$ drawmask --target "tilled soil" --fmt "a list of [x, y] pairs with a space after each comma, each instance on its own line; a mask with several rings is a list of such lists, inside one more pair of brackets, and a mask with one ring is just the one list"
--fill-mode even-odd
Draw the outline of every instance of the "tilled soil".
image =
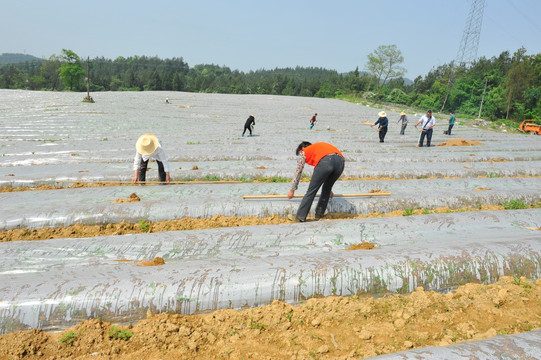
[[295, 307], [278, 300], [266, 306], [239, 311], [225, 309], [202, 315], [156, 314], [148, 313], [147, 318], [134, 325], [122, 326], [93, 319], [57, 333], [47, 333], [36, 329], [0, 336], [0, 359], [247, 359], [356, 359], [427, 346], [441, 346], [469, 340], [480, 340], [500, 334], [512, 334], [531, 330], [541, 327], [541, 279], [531, 283], [525, 278], [503, 277], [492, 285], [467, 284], [448, 294], [424, 291], [421, 287], [408, 295], [391, 295], [376, 299], [358, 296], [315, 298]]
[[[131, 223], [125, 222], [100, 225], [86, 225], [79, 223], [64, 227], [31, 229], [23, 228], [0, 231], [0, 242], [31, 240], [43, 240], [61, 238], [82, 238], [98, 236], [119, 235], [138, 233], [150, 233], [168, 231], [195, 230], [257, 225], [271, 225], [282, 224], [290, 222], [286, 217], [274, 215], [266, 217], [248, 216], [242, 217], [217, 215], [210, 218], [199, 219], [186, 217], [179, 219], [153, 222], [141, 221], [137, 223]], [[432, 210], [424, 209], [396, 210], [385, 214], [376, 212], [367, 215], [342, 213], [328, 213], [320, 221], [332, 220], [406, 216], [436, 213], [446, 213], [472, 211], [501, 210], [505, 209], [503, 205], [481, 205], [476, 208], [464, 207], [466, 208], [453, 209], [446, 207], [437, 208]], [[541, 207], [541, 203], [527, 206], [531, 208]], [[315, 219], [308, 218], [307, 222]]]

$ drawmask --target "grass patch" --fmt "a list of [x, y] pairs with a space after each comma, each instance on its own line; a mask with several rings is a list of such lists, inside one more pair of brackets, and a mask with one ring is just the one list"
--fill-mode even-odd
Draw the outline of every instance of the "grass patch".
[[522, 199], [515, 199], [517, 200], [503, 201], [499, 203], [499, 204], [504, 207], [504, 209], [508, 210], [521, 209], [525, 209], [529, 207]]
[[285, 177], [281, 176], [277, 176], [265, 177], [261, 176], [254, 179], [254, 182], [258, 182], [275, 183], [286, 183], [290, 181], [290, 178]]
[[403, 211], [403, 216], [412, 216], [414, 213], [414, 209], [412, 208], [408, 208]]

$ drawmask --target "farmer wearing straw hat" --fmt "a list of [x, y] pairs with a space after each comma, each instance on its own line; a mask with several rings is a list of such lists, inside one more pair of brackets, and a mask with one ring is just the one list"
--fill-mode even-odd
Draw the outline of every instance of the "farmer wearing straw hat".
[[308, 189], [301, 202], [296, 214], [289, 214], [288, 219], [292, 221], [299, 221], [304, 222], [311, 208], [314, 198], [321, 186], [322, 189], [315, 212], [316, 219], [323, 218], [329, 199], [333, 197], [332, 187], [336, 181], [341, 175], [344, 169], [345, 160], [341, 152], [337, 148], [330, 144], [323, 142], [313, 143], [304, 141], [297, 146], [296, 153], [298, 160], [297, 167], [288, 196], [289, 199], [293, 198], [302, 174], [305, 163], [314, 166], [313, 174]]
[[400, 117], [397, 123], [400, 123], [401, 121], [401, 130], [400, 135], [405, 135], [405, 130], [407, 126], [408, 120], [405, 112], [401, 112]]
[[146, 182], [146, 174], [148, 162], [150, 158], [155, 159], [158, 165], [158, 170], [160, 181], [170, 183], [170, 176], [168, 160], [162, 147], [157, 138], [154, 134], [147, 133], [140, 136], [136, 143], [136, 154], [134, 160], [134, 171], [133, 182]]
[[382, 111], [378, 113], [379, 117], [378, 119], [375, 123], [370, 125], [372, 127], [379, 124], [378, 130], [377, 130], [379, 134], [380, 143], [384, 143], [383, 142], [388, 129], [388, 122], [387, 115], [385, 111]]

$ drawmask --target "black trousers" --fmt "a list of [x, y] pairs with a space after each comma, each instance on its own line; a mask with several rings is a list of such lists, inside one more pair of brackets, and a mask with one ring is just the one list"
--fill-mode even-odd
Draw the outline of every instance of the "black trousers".
[[244, 130], [242, 134], [243, 135], [245, 134], [246, 130], [249, 130], [250, 135], [252, 135], [252, 131], [251, 126], [246, 126], [245, 125]]
[[388, 128], [389, 127], [383, 127], [378, 131], [379, 135], [380, 142], [384, 142], [384, 139], [386, 135]]
[[453, 128], [454, 124], [449, 124], [447, 135], [451, 135], [451, 129]]
[[298, 220], [305, 221], [316, 195], [321, 186], [322, 189], [315, 212], [316, 218], [322, 217], [324, 214], [330, 198], [330, 194], [333, 186], [336, 181], [341, 175], [344, 169], [345, 161], [343, 157], [337, 154], [334, 154], [325, 156], [321, 159], [315, 168], [307, 191], [302, 200], [296, 215]]
[[[149, 160], [145, 161], [141, 161], [141, 164], [138, 173], [138, 182], [142, 182], [146, 181], [146, 176], [147, 168]], [[156, 161], [158, 165], [158, 170], [159, 178], [161, 182], [165, 182], [166, 180], [166, 172], [165, 174], [163, 163], [160, 161], [156, 160]]]
[[433, 128], [431, 128], [427, 130], [423, 130], [421, 134], [419, 143], [419, 147], [423, 147], [424, 139], [426, 135], [427, 143], [427, 147], [430, 147], [431, 140], [433, 132]]

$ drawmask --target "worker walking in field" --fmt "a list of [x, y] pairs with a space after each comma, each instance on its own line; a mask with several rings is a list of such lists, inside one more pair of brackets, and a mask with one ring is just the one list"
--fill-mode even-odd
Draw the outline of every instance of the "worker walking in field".
[[425, 136], [427, 140], [427, 147], [430, 147], [433, 132], [433, 128], [436, 123], [436, 119], [432, 115], [432, 111], [428, 110], [426, 114], [421, 117], [415, 126], [416, 128], [421, 123], [421, 133], [419, 141], [417, 147], [423, 147], [424, 140]]
[[408, 122], [408, 119], [405, 112], [401, 112], [400, 117], [397, 123], [401, 123], [401, 128], [400, 135], [405, 135], [405, 130], [407, 126]]
[[388, 120], [387, 115], [385, 111], [381, 111], [378, 115], [379, 117], [377, 121], [373, 124], [369, 125], [372, 127], [379, 124], [378, 130], [377, 130], [379, 135], [380, 143], [383, 143], [386, 134], [388, 129]]
[[140, 136], [136, 143], [136, 154], [134, 158], [134, 170], [133, 183], [141, 182], [145, 182], [148, 163], [151, 158], [156, 160], [158, 167], [159, 178], [161, 182], [171, 183], [168, 160], [162, 147], [157, 138], [154, 134], [147, 133]]
[[316, 118], [318, 114], [316, 113], [311, 117], [310, 122], [310, 126], [309, 126], [311, 130], [314, 127], [317, 120]]
[[293, 198], [294, 194], [297, 189], [305, 164], [314, 166], [313, 174], [307, 191], [303, 198], [295, 216], [289, 213], [288, 219], [292, 221], [299, 221], [304, 222], [306, 219], [318, 190], [323, 187], [316, 207], [315, 214], [316, 219], [323, 217], [326, 210], [329, 199], [333, 197], [332, 187], [336, 181], [341, 175], [344, 169], [345, 160], [341, 152], [337, 148], [330, 144], [324, 142], [320, 142], [312, 144], [306, 141], [299, 144], [296, 150], [296, 154], [298, 157], [297, 167], [288, 196], [289, 199]]
[[252, 136], [252, 130], [255, 125], [255, 117], [252, 115], [250, 115], [246, 121], [244, 126], [244, 130], [242, 134], [244, 137], [246, 130], [249, 130], [249, 136]]
[[451, 136], [451, 131], [455, 123], [456, 118], [452, 111], [450, 112], [449, 125], [448, 130], [444, 133]]

